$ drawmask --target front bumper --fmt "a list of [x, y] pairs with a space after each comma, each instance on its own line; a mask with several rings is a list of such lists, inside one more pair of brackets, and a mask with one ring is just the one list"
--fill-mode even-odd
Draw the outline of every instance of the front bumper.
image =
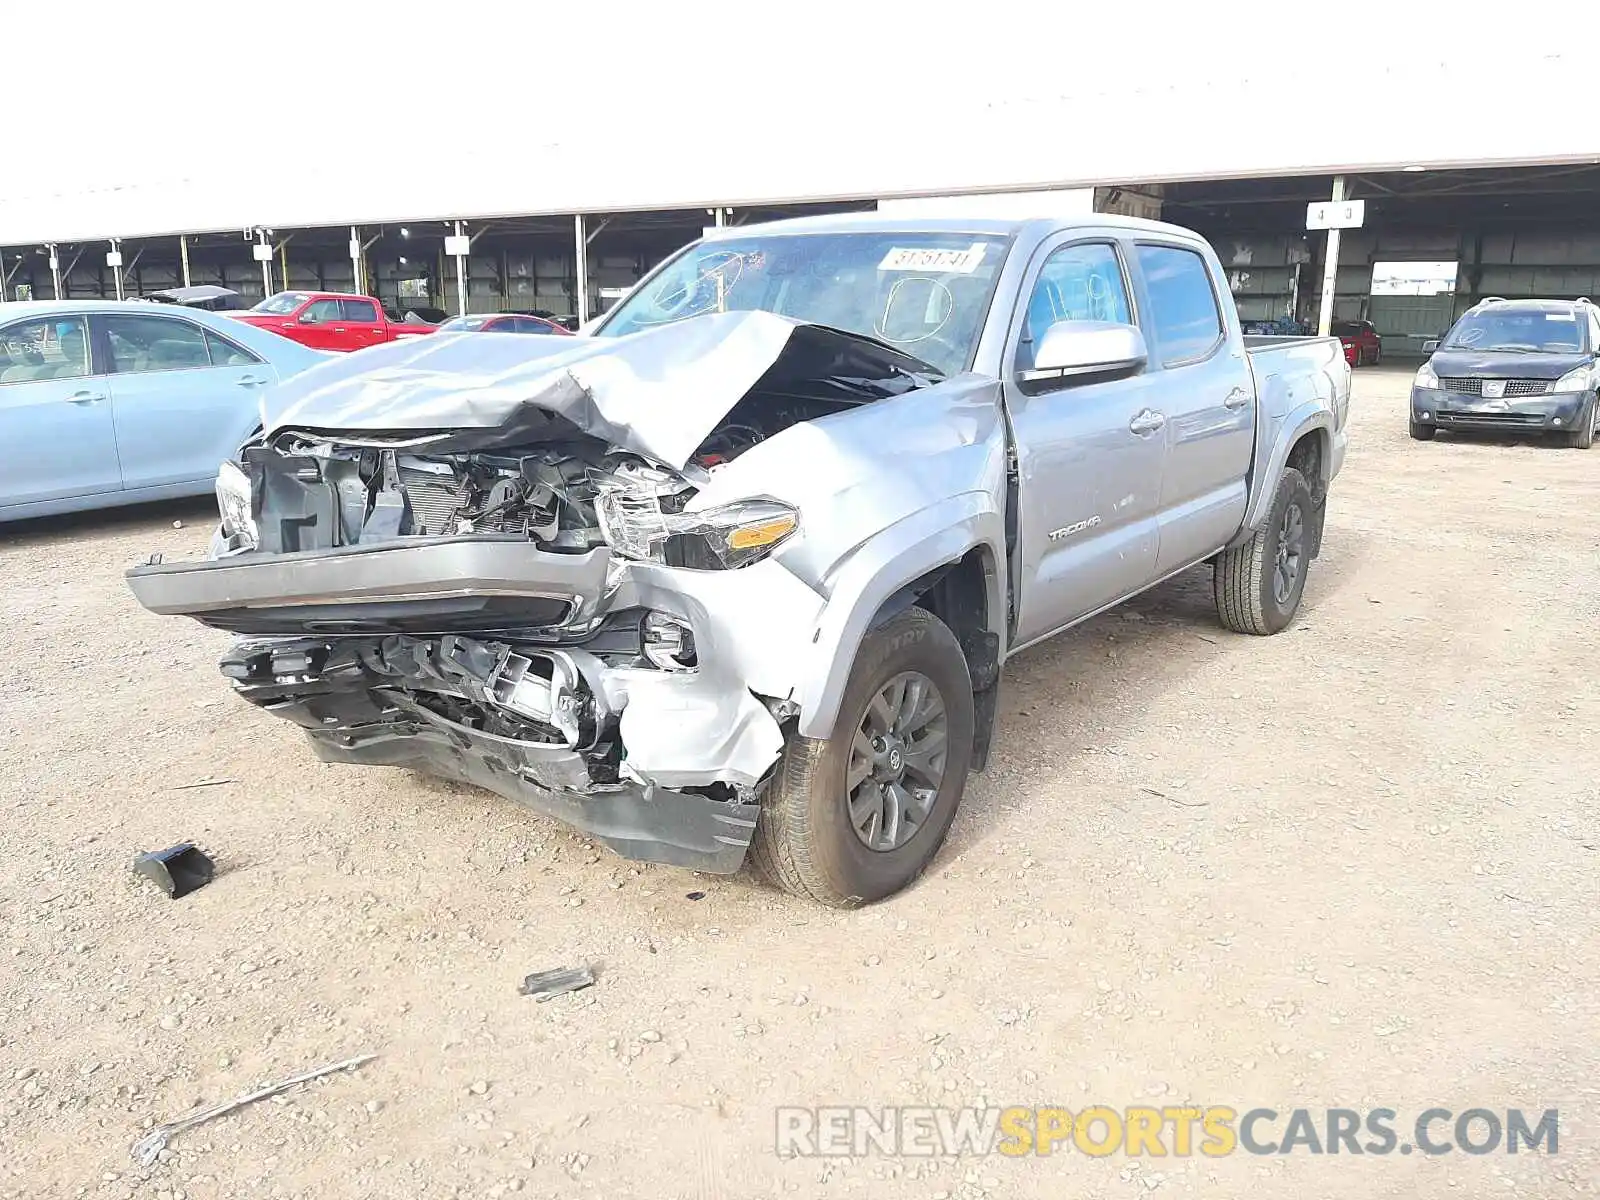
[[[242, 698], [305, 729], [319, 757], [331, 762], [407, 767], [482, 787], [579, 828], [629, 858], [721, 873], [736, 871], [752, 839], [758, 790], [781, 753], [797, 662], [816, 627], [824, 600], [774, 561], [726, 572], [690, 572], [613, 558], [605, 549], [571, 555], [539, 551], [523, 538], [475, 537], [398, 539], [368, 547], [274, 555], [248, 553], [212, 561], [147, 565], [128, 572], [129, 584], [144, 607], [244, 634], [220, 664]], [[697, 661], [690, 670], [662, 670], [643, 654], [646, 612], [668, 615], [692, 632]]]
[[539, 745], [469, 728], [413, 703], [400, 692], [375, 689], [285, 700], [253, 695], [245, 688], [246, 698], [306, 728], [316, 754], [326, 762], [408, 768], [488, 790], [593, 836], [624, 858], [728, 875], [738, 871], [753, 835], [758, 806], [750, 800], [693, 793], [603, 775], [581, 752], [564, 747]]
[[1556, 393], [1533, 397], [1513, 397], [1492, 401], [1473, 396], [1440, 390], [1413, 387], [1411, 391], [1411, 420], [1418, 425], [1446, 430], [1454, 429], [1533, 434], [1566, 432], [1577, 427], [1589, 395], [1582, 392]]

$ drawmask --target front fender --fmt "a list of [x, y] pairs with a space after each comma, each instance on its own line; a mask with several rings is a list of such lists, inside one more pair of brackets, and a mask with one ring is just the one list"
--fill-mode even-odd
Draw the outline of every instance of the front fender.
[[877, 611], [898, 591], [937, 568], [957, 562], [975, 547], [986, 547], [993, 558], [988, 609], [991, 630], [1004, 636], [1006, 610], [1002, 590], [1006, 576], [1004, 517], [989, 493], [975, 490], [948, 497], [901, 520], [858, 546], [826, 583], [829, 599], [815, 630], [813, 644], [803, 663], [796, 696], [800, 709], [799, 733], [809, 738], [827, 738], [833, 731], [847, 682], [860, 645]]

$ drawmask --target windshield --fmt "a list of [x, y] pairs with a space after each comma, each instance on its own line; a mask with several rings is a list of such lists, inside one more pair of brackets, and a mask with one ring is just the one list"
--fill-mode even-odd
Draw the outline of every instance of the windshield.
[[1464, 316], [1451, 330], [1441, 346], [1445, 349], [1514, 352], [1582, 353], [1584, 340], [1583, 325], [1572, 311], [1523, 310], [1487, 311]]
[[304, 293], [282, 292], [268, 297], [254, 305], [251, 310], [268, 314], [283, 315], [291, 313], [300, 307], [309, 297]]
[[487, 316], [465, 316], [450, 319], [439, 326], [439, 332], [445, 332], [450, 331], [459, 332], [480, 330], [491, 318]]
[[875, 338], [952, 375], [967, 368], [983, 325], [995, 280], [1011, 241], [1003, 236], [946, 233], [875, 231], [717, 239], [691, 245], [644, 287], [619, 304], [596, 331], [596, 336], [619, 336], [709, 312], [762, 310]]

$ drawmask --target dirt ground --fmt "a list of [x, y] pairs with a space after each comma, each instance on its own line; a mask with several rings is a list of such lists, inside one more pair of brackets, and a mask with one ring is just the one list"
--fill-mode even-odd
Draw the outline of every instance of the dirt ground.
[[[154, 550], [186, 555], [202, 548], [212, 514], [204, 502], [25, 524], [0, 531], [0, 805], [0, 1195], [22, 1197], [638, 1197], [727, 1200], [761, 1197], [1319, 1197], [1600, 1196], [1600, 967], [1594, 656], [1600, 617], [1600, 451], [1406, 437], [1402, 371], [1358, 372], [1352, 445], [1298, 622], [1272, 640], [1227, 635], [1213, 622], [1208, 569], [1197, 570], [1010, 663], [993, 769], [973, 779], [950, 841], [924, 882], [902, 897], [858, 913], [826, 912], [751, 882], [633, 866], [496, 797], [399, 773], [319, 764], [294, 730], [233, 699], [214, 665], [225, 636], [138, 608], [121, 571]], [[776, 1105], [1170, 1105], [1233, 1106], [1396, 1108], [1401, 1129], [1424, 1108], [1560, 1109], [1559, 1154], [1165, 1157], [777, 1158]], [[165, 1161], [145, 1171], [128, 1152], [143, 1127], [259, 1084], [366, 1051], [375, 1062], [175, 1137]], [[217, 857], [211, 887], [173, 903], [130, 874], [133, 854], [192, 838]], [[525, 973], [592, 961], [598, 985], [544, 1004], [517, 994]]]

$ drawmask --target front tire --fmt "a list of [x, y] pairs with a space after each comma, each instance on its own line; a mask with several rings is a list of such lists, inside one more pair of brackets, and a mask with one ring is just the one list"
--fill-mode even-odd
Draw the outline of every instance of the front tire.
[[1214, 597], [1218, 616], [1225, 627], [1235, 632], [1263, 636], [1278, 633], [1290, 623], [1300, 603], [1311, 559], [1313, 502], [1309, 485], [1299, 469], [1288, 467], [1283, 472], [1267, 519], [1250, 540], [1219, 555], [1214, 570]]
[[833, 733], [825, 740], [790, 736], [772, 784], [762, 801], [750, 855], [757, 870], [785, 891], [832, 907], [853, 908], [885, 898], [907, 887], [926, 869], [945, 839], [963, 793], [973, 751], [974, 697], [966, 660], [954, 634], [931, 613], [914, 607], [867, 633], [856, 656]]
[[1413, 421], [1409, 425], [1410, 437], [1415, 440], [1424, 441], [1432, 441], [1437, 434], [1437, 428], [1430, 425], [1423, 425]]
[[1595, 401], [1591, 400], [1584, 412], [1580, 414], [1579, 428], [1566, 434], [1566, 447], [1573, 449], [1589, 449], [1593, 444], [1596, 420], [1600, 418], [1600, 410]]

